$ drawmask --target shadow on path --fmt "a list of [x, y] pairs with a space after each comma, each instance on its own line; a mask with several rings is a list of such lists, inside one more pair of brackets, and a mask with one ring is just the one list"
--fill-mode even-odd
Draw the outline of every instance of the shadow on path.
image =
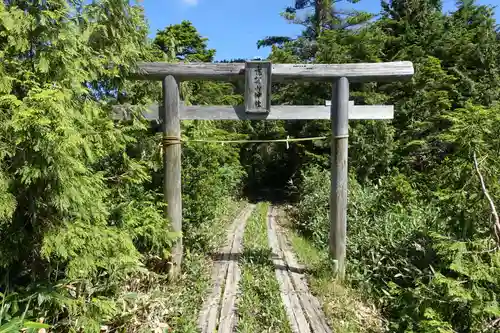
[[306, 273], [313, 273], [307, 269], [300, 267], [290, 267], [286, 265], [276, 265], [271, 261], [274, 259], [285, 259], [273, 253], [269, 250], [261, 250], [250, 249], [248, 250], [244, 250], [243, 253], [213, 253], [211, 256], [213, 261], [219, 262], [230, 261], [247, 262], [256, 265], [264, 266], [268, 266], [273, 269], [278, 269], [284, 271], [288, 271], [301, 274]]

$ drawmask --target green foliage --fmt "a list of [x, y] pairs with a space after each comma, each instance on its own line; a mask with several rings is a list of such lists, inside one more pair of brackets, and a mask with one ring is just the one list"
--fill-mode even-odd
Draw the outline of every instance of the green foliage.
[[[377, 103], [393, 103], [397, 106], [393, 123], [369, 122], [350, 123], [350, 173], [348, 221], [348, 272], [350, 285], [375, 302], [388, 322], [390, 332], [493, 332], [498, 330], [498, 252], [495, 248], [496, 236], [493, 232], [490, 206], [484, 196], [472, 158], [474, 153], [478, 156], [479, 170], [485, 179], [487, 190], [496, 205], [500, 196], [498, 177], [499, 125], [497, 100], [500, 84], [498, 72], [499, 46], [495, 24], [491, 9], [468, 1], [460, 2], [454, 12], [443, 15], [440, 1], [383, 1], [383, 15], [380, 19], [359, 29], [347, 31], [340, 28], [324, 31], [318, 39], [315, 56], [305, 60], [327, 63], [346, 62], [412, 60], [417, 71], [410, 82], [369, 85], [352, 85], [352, 97], [356, 102]], [[327, 159], [321, 157], [329, 152], [307, 146], [308, 167], [301, 170], [301, 181], [297, 182], [299, 197], [294, 213], [294, 226], [319, 248], [326, 249], [329, 228], [328, 203], [330, 182]], [[298, 61], [305, 53], [297, 40], [274, 48], [272, 58]], [[313, 93], [304, 84], [285, 97], [296, 96], [299, 102], [302, 91], [307, 92], [309, 99], [326, 98], [324, 88]], [[309, 135], [326, 132], [324, 127], [309, 125]]]
[[21, 316], [13, 317], [9, 315], [9, 310], [11, 306], [16, 304], [11, 303], [12, 296], [0, 293], [1, 302], [0, 313], [0, 332], [3, 333], [18, 332], [20, 331], [32, 333], [39, 332], [40, 329], [45, 329], [50, 327], [50, 325], [45, 324], [42, 322], [36, 322], [25, 320], [25, 317], [28, 309], [29, 303], [24, 311]]
[[191, 22], [184, 20], [179, 24], [167, 26], [164, 30], [158, 31], [155, 37], [154, 42], [160, 49], [171, 57], [175, 57], [180, 60], [195, 62], [211, 62], [215, 54], [215, 49], [207, 49], [207, 43], [208, 39], [201, 36]]
[[[115, 314], [116, 304], [113, 296], [117, 286], [128, 278], [129, 274], [141, 272], [144, 268], [144, 253], [168, 251], [173, 235], [158, 230], [169, 228], [161, 213], [161, 209], [148, 194], [148, 168], [138, 159], [122, 157], [126, 148], [137, 140], [130, 133], [145, 130], [139, 122], [115, 125], [109, 116], [110, 105], [117, 97], [116, 91], [137, 88], [122, 81], [136, 62], [153, 54], [146, 41], [147, 30], [143, 20], [141, 8], [119, 0], [108, 0], [81, 6], [78, 2], [48, 1], [36, 5], [25, 1], [0, 4], [0, 42], [2, 46], [2, 95], [0, 99], [1, 114], [0, 191], [2, 198], [0, 231], [2, 290], [13, 290], [17, 305], [9, 308], [9, 315], [15, 318], [31, 298], [37, 295], [38, 302], [32, 305], [26, 315], [32, 318], [44, 317], [61, 332], [82, 327], [89, 331], [97, 329]], [[130, 201], [132, 187], [136, 201]]]
[[[400, 173], [380, 180], [377, 186], [361, 186], [352, 178], [350, 183], [348, 226], [349, 240], [348, 244], [350, 281], [353, 286], [372, 296], [391, 323], [391, 331], [424, 332], [434, 331], [443, 332], [470, 329], [479, 332], [486, 327], [489, 318], [496, 316], [498, 288], [498, 252], [493, 248], [492, 239], [461, 242], [442, 234], [447, 228], [445, 221], [438, 217], [443, 214], [438, 207], [421, 201], [411, 184]], [[328, 217], [329, 173], [313, 168], [305, 173], [301, 199], [295, 210], [295, 225], [320, 248], [327, 248], [329, 221]]]
[[[105, 202], [110, 193], [104, 180], [102, 170], [93, 167], [95, 162], [124, 147], [127, 137], [114, 128], [102, 101], [97, 101], [85, 84], [99, 80], [105, 82], [118, 73], [115, 69], [106, 69], [110, 63], [128, 65], [134, 57], [140, 55], [144, 29], [129, 30], [130, 24], [137, 24], [140, 29], [139, 9], [135, 7], [127, 7], [131, 14], [126, 17], [118, 13], [125, 5], [117, 1], [104, 1], [100, 9], [96, 4], [90, 5], [80, 12], [81, 22], [67, 19], [73, 9], [65, 2], [54, 1], [33, 9], [16, 29], [9, 29], [9, 21], [19, 15], [20, 8], [14, 5], [0, 5], [3, 21], [3, 55], [6, 60], [2, 80], [9, 89], [1, 98], [0, 102], [5, 119], [2, 125], [2, 137], [7, 150], [3, 152], [4, 175], [10, 179], [10, 190], [17, 202], [11, 223], [2, 232], [2, 244], [3, 268], [18, 260], [28, 265], [41, 244], [47, 241], [46, 235], [65, 231], [69, 223], [82, 223], [89, 226], [105, 225], [108, 217], [108, 208]], [[105, 24], [118, 39], [122, 33], [126, 36], [119, 45], [130, 50], [119, 52], [119, 46], [109, 42], [105, 45], [98, 35]], [[16, 239], [8, 236], [18, 231], [25, 220], [29, 223], [23, 234]], [[79, 244], [73, 244], [69, 238], [66, 246], [76, 246], [70, 260], [75, 260], [74, 255], [79, 255]], [[38, 32], [31, 34], [30, 21], [42, 23]], [[26, 239], [32, 239], [33, 247], [25, 247]], [[79, 272], [86, 277], [88, 271], [83, 267]], [[91, 56], [102, 51], [103, 57]], [[48, 76], [43, 74], [49, 71], [56, 74]], [[50, 253], [55, 253], [62, 250], [58, 248]], [[39, 47], [38, 52], [34, 53], [34, 47]]]
[[[372, 303], [361, 297], [362, 295], [354, 289], [342, 284], [334, 278], [335, 274], [333, 265], [329, 259], [327, 252], [315, 246], [311, 239], [297, 233], [288, 229], [288, 238], [300, 262], [305, 267], [308, 280], [308, 287], [312, 294], [316, 296], [321, 304], [329, 326], [336, 332], [349, 333], [372, 333], [387, 332], [386, 321], [382, 316], [379, 309]], [[287, 223], [283, 217], [282, 224]]]
[[45, 235], [42, 246], [41, 251], [42, 258], [59, 263], [66, 266], [65, 274], [69, 279], [73, 280], [97, 276], [98, 270], [107, 270], [111, 272], [118, 272], [126, 274], [128, 269], [138, 267], [139, 263], [139, 255], [129, 235], [120, 231], [119, 229], [105, 226], [90, 226], [75, 221]]
[[[183, 146], [183, 183], [182, 187], [183, 195], [183, 217], [186, 224], [185, 235], [186, 242], [196, 249], [207, 250], [212, 250], [213, 238], [219, 236], [211, 232], [213, 221], [220, 215], [221, 211], [227, 204], [225, 198], [232, 197], [239, 195], [241, 182], [245, 174], [239, 160], [239, 152], [237, 147], [230, 147], [219, 143], [189, 142]], [[183, 134], [193, 140], [229, 140], [238, 138], [238, 136], [216, 128], [209, 122], [186, 121], [183, 126]]]
[[313, 240], [315, 244], [325, 247], [328, 241], [329, 223], [329, 218], [328, 214], [330, 186], [329, 181], [329, 172], [326, 170], [321, 170], [315, 166], [303, 172], [303, 181], [301, 185], [301, 197], [296, 206], [296, 212], [295, 221], [297, 229]]
[[0, 173], [0, 203], [1, 201], [0, 208], [0, 223], [2, 224], [9, 220], [12, 216], [15, 210], [15, 203], [16, 205], [15, 199], [12, 194], [8, 190], [8, 181], [4, 175]]
[[[159, 98], [159, 84], [127, 80], [137, 61], [173, 61], [179, 54], [164, 54], [176, 50], [186, 58], [193, 57], [195, 53], [210, 62], [215, 51], [206, 49], [206, 43], [188, 21], [159, 33], [155, 41], [149, 41], [142, 8], [121, 0], [103, 0], [85, 4], [79, 1], [50, 0], [42, 2], [14, 1], [0, 3], [0, 91], [0, 288], [9, 292], [9, 307], [1, 309], [10, 327], [23, 325], [23, 316], [35, 320], [43, 317], [58, 332], [96, 332], [105, 324], [131, 331], [139, 329], [133, 321], [140, 317], [123, 309], [125, 290], [132, 285], [139, 290], [151, 279], [164, 284], [173, 240], [180, 235], [171, 232], [169, 221], [165, 219], [162, 195], [162, 162], [159, 136], [153, 136], [139, 116], [140, 107], [135, 108], [132, 121], [113, 121], [110, 116], [112, 105], [119, 103], [143, 105]], [[217, 228], [216, 220], [225, 213], [244, 175], [239, 160], [238, 147], [224, 147], [218, 144], [187, 143], [183, 149], [183, 164], [185, 243], [189, 251], [214, 249], [224, 226]], [[183, 99], [197, 103], [236, 103], [240, 97], [232, 94], [233, 86], [212, 84], [209, 89], [194, 85], [182, 85]], [[182, 130], [186, 138], [203, 139], [233, 137], [210, 123], [185, 123]], [[162, 311], [155, 316], [172, 319], [164, 303], [151, 297], [147, 307], [160, 302]], [[203, 290], [193, 289], [198, 297]]]

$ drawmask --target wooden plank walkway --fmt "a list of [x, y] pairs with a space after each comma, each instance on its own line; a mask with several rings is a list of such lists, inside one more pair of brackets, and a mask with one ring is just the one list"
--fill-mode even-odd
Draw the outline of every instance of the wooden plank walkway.
[[280, 287], [282, 299], [285, 306], [293, 333], [330, 333], [332, 332], [327, 323], [318, 300], [310, 293], [304, 276], [301, 272], [302, 268], [298, 263], [295, 257], [287, 243], [284, 235], [277, 225], [275, 219], [276, 215], [276, 208], [271, 206], [268, 213], [268, 241], [273, 253], [273, 262], [275, 266], [276, 276], [278, 280]]
[[[302, 269], [286, 241], [286, 237], [276, 222], [277, 210], [271, 205], [268, 212], [267, 226], [268, 242], [273, 254], [272, 260], [275, 267], [275, 272], [280, 288], [282, 301], [285, 307], [292, 331], [296, 333], [332, 333], [327, 324], [319, 302], [309, 291]], [[242, 250], [242, 240], [245, 228], [246, 222], [255, 208], [255, 204], [248, 204], [235, 219], [228, 229], [227, 242], [215, 259], [212, 275], [213, 287], [200, 312], [198, 322], [199, 330], [203, 333], [231, 333], [235, 331], [237, 323], [236, 303], [239, 291], [238, 287], [241, 275], [238, 260]]]
[[248, 204], [236, 218], [228, 230], [226, 245], [222, 248], [215, 261], [212, 273], [213, 288], [211, 293], [205, 301], [199, 316], [198, 323], [199, 328], [202, 333], [211, 333], [215, 332], [224, 333], [232, 333], [236, 325], [237, 316], [235, 310], [235, 305], [238, 292], [238, 286], [241, 274], [239, 266], [237, 261], [241, 253], [241, 245], [245, 227], [247, 221], [255, 207], [253, 204]]

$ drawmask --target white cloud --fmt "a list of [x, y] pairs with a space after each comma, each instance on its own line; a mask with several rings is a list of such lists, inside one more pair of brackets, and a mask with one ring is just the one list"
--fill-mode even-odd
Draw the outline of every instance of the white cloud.
[[196, 6], [198, 4], [198, 0], [182, 0], [183, 3], [190, 6]]

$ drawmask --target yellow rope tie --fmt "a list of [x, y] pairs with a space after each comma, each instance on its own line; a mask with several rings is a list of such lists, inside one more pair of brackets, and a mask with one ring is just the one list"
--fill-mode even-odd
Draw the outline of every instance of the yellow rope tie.
[[163, 136], [162, 139], [162, 144], [165, 148], [166, 147], [173, 145], [180, 144], [182, 143], [182, 139], [178, 137], [174, 136]]

